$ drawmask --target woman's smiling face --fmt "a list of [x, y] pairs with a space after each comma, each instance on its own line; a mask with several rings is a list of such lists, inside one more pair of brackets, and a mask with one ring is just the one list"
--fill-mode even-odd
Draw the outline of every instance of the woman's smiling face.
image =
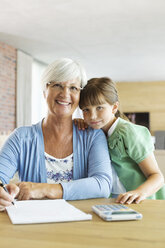
[[48, 109], [48, 113], [51, 114], [61, 117], [71, 117], [76, 108], [78, 107], [80, 95], [80, 80], [76, 79], [72, 79], [65, 82], [61, 82], [59, 83], [55, 82], [51, 82], [47, 84], [47, 88], [44, 92], [44, 96], [47, 103]]

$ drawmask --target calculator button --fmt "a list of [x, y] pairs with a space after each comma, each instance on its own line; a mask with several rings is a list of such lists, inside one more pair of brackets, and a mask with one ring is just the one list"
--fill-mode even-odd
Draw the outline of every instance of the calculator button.
[[128, 209], [128, 207], [123, 205], [122, 204], [122, 208], [127, 209]]

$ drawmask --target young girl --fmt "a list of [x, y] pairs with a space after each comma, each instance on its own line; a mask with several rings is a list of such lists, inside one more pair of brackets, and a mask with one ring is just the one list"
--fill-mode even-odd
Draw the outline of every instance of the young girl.
[[109, 78], [104, 77], [102, 78], [93, 78], [88, 81], [88, 83], [81, 92], [80, 101], [79, 105], [83, 112], [84, 120], [88, 125], [95, 129], [100, 129], [101, 127], [107, 137], [112, 164], [116, 171], [122, 186], [123, 184], [127, 192], [118, 195], [116, 202], [129, 204], [134, 202], [138, 203], [146, 198], [157, 199], [165, 199], [165, 191], [163, 175], [159, 169], [153, 153], [154, 147], [149, 131], [146, 127], [134, 124], [122, 118], [118, 109], [119, 105], [118, 94], [113, 81]]

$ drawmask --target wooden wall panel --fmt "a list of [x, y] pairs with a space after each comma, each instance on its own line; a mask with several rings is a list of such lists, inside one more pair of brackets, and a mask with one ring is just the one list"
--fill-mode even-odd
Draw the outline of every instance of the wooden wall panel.
[[119, 82], [118, 81], [117, 86], [120, 102], [120, 107], [122, 112], [149, 112], [150, 114], [150, 126], [151, 132], [153, 135], [155, 131], [160, 130], [165, 130], [165, 81], [157, 82]]

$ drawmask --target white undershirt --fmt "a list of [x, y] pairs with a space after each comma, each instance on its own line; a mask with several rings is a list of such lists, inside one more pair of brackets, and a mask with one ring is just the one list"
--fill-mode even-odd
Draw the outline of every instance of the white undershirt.
[[118, 117], [109, 129], [108, 131], [108, 135], [106, 136], [110, 137], [111, 133], [112, 134], [116, 127], [118, 123], [119, 119]]
[[45, 152], [45, 160], [47, 175], [47, 183], [51, 184], [64, 182], [68, 182], [73, 180], [73, 153], [65, 158], [59, 159], [56, 158], [50, 155]]
[[[120, 181], [118, 176], [112, 164], [112, 175], [113, 181], [112, 194], [117, 195], [123, 193], [127, 192], [126, 191], [125, 187], [124, 186], [121, 181]], [[115, 122], [113, 124], [108, 131], [108, 137], [110, 137], [114, 131], [118, 123], [119, 119], [118, 117]]]

